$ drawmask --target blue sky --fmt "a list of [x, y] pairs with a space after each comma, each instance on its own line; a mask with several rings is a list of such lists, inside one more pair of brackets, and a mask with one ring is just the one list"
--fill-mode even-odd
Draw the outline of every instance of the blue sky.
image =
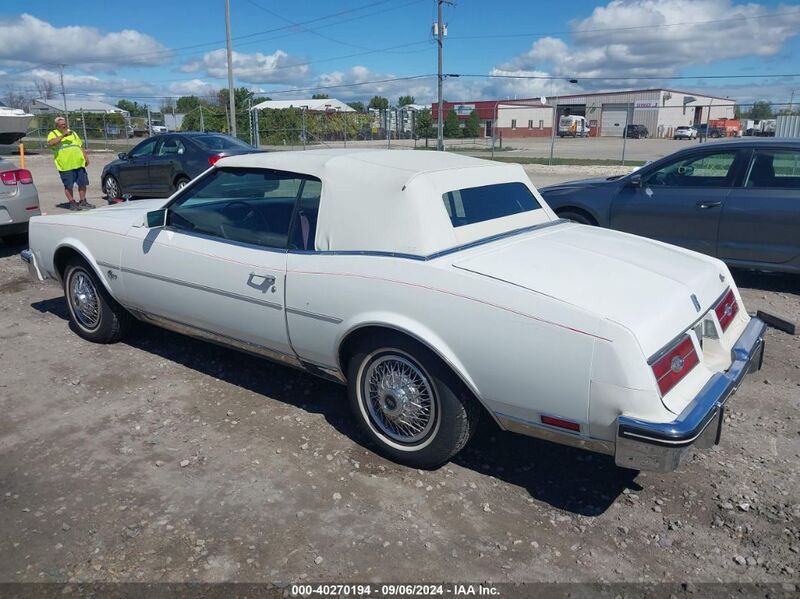
[[[467, 74], [519, 75], [557, 79], [516, 79], [460, 78], [446, 81], [447, 99], [538, 96], [587, 90], [661, 86], [710, 92], [746, 102], [758, 98], [786, 102], [795, 86], [800, 97], [800, 77], [782, 78], [776, 75], [800, 72], [800, 4], [769, 1], [743, 3], [736, 0], [635, 0], [540, 2], [510, 0], [490, 3], [465, 0], [444, 9], [449, 34], [445, 44], [445, 72]], [[161, 97], [208, 93], [225, 86], [224, 0], [174, 2], [139, 0], [135, 3], [82, 0], [69, 5], [43, 0], [5, 0], [0, 8], [0, 84], [0, 96], [10, 85], [22, 91], [35, 89], [35, 80], [56, 80], [58, 62], [67, 63], [66, 78], [69, 93], [133, 98], [158, 106]], [[287, 91], [342, 85], [321, 91], [348, 101], [382, 94], [393, 100], [407, 92], [428, 103], [435, 95], [435, 79], [374, 83], [379, 80], [436, 73], [436, 47], [429, 32], [437, 11], [435, 0], [368, 0], [277, 2], [269, 0], [231, 0], [236, 83], [277, 98], [308, 97], [313, 91]], [[757, 79], [710, 79], [712, 75], [757, 75]], [[669, 79], [676, 76], [703, 78], [684, 80]]]

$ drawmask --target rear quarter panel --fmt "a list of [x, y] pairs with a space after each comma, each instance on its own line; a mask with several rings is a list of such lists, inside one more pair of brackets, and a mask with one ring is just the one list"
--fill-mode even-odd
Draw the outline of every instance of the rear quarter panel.
[[286, 290], [287, 319], [292, 345], [302, 359], [346, 372], [346, 365], [338, 363], [338, 348], [349, 333], [364, 326], [382, 325], [402, 331], [424, 342], [448, 362], [490, 411], [534, 421], [541, 412], [587, 424], [589, 383], [594, 343], [608, 343], [597, 335], [598, 320], [559, 301], [455, 269], [446, 258], [428, 262], [390, 257], [289, 253]]

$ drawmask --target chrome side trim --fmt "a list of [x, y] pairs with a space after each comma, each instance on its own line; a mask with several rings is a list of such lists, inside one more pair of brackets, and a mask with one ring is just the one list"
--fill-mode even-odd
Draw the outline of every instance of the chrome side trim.
[[190, 282], [145, 272], [125, 267], [120, 268], [111, 266], [117, 268], [124, 273], [128, 273], [182, 286], [222, 296], [272, 308], [274, 309], [283, 310], [283, 306], [278, 303], [266, 301], [227, 291]]
[[305, 316], [314, 319], [335, 324], [339, 324], [344, 321], [340, 318], [325, 315], [308, 311], [287, 307], [285, 312], [301, 316]]
[[229, 347], [255, 355], [267, 358], [273, 361], [298, 368], [304, 369], [299, 359], [295, 356], [289, 355], [258, 344], [232, 337], [163, 316], [154, 314], [130, 305], [123, 306], [138, 318], [169, 330], [192, 337], [203, 339], [225, 347]]
[[[694, 444], [706, 446], [710, 443], [708, 437], [713, 434], [718, 440], [721, 414], [728, 399], [737, 391], [746, 375], [760, 369], [763, 362], [765, 322], [753, 317], [732, 349], [732, 366], [725, 372], [715, 373], [692, 401], [674, 421], [662, 423], [655, 423], [622, 415], [617, 418], [616, 462], [619, 466], [668, 472], [676, 467], [684, 450]], [[716, 429], [711, 425], [714, 421], [718, 424]]]
[[20, 258], [26, 265], [31, 279], [38, 282], [45, 281], [45, 278], [40, 271], [33, 252], [29, 249], [24, 249], [20, 254]]
[[615, 455], [614, 442], [579, 435], [568, 431], [561, 431], [554, 428], [540, 425], [534, 422], [498, 412], [495, 413], [496, 418], [503, 429], [513, 432], [565, 445], [608, 455]]

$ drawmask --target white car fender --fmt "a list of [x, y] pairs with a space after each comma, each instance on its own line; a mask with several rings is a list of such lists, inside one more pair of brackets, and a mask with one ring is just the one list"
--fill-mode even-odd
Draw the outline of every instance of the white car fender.
[[[69, 248], [75, 251], [85, 260], [89, 263], [95, 274], [112, 297], [116, 295], [117, 285], [112, 284], [109, 280], [109, 271], [98, 264], [98, 263], [91, 251], [79, 240], [73, 237], [65, 237], [53, 251], [52, 256], [55, 257], [63, 248]], [[114, 261], [114, 267], [118, 268], [120, 255], [119, 257], [120, 248]], [[54, 264], [53, 271], [56, 272]]]
[[[333, 354], [338, 356], [343, 344], [351, 335], [361, 329], [373, 326], [392, 329], [405, 334], [415, 339], [427, 347], [446, 363], [467, 386], [474, 395], [480, 399], [480, 395], [476, 385], [456, 353], [439, 335], [422, 323], [399, 313], [379, 311], [375, 311], [355, 315], [341, 324], [341, 334], [337, 337]], [[338, 364], [341, 370], [346, 376], [347, 364]]]

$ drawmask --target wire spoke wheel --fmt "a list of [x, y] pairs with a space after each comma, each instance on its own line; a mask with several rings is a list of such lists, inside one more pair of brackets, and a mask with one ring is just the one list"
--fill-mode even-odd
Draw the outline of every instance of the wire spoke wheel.
[[88, 330], [94, 330], [100, 325], [100, 304], [97, 290], [92, 280], [86, 272], [82, 270], [76, 270], [70, 278], [68, 295], [74, 316], [80, 325]]
[[396, 442], [413, 445], [421, 442], [427, 438], [436, 423], [436, 403], [432, 384], [427, 375], [419, 366], [403, 355], [388, 353], [374, 359], [365, 371], [362, 381], [362, 396], [371, 420], [382, 434]]

